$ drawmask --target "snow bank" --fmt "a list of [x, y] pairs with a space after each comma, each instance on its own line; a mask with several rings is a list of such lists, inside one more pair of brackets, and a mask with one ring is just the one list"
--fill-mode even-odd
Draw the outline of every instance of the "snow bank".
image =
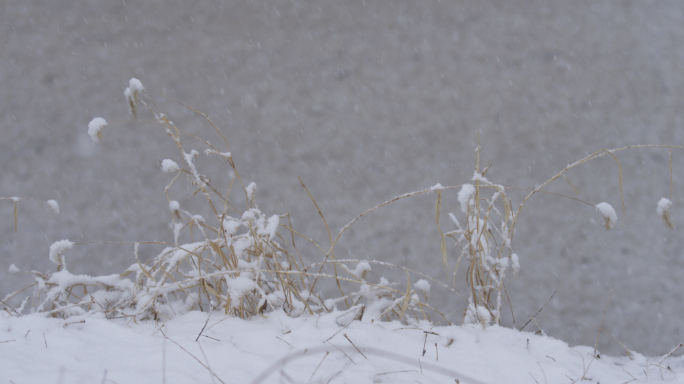
[[123, 319], [109, 320], [98, 317], [72, 318], [65, 320], [35, 315], [13, 317], [4, 311], [0, 317], [0, 371], [7, 382], [76, 382], [159, 383], [165, 382], [266, 383], [292, 382], [303, 383], [351, 382], [366, 383], [455, 383], [469, 384], [568, 383], [572, 382], [613, 383], [638, 382], [680, 382], [684, 373], [684, 357], [648, 358], [635, 353], [632, 360], [626, 357], [593, 356], [593, 347], [570, 347], [565, 343], [549, 337], [496, 326], [434, 326], [425, 322], [411, 328], [397, 322], [364, 322], [347, 320], [347, 312], [292, 318], [279, 311], [249, 320], [243, 320], [216, 313], [191, 312], [163, 323], [141, 321], [136, 325]]

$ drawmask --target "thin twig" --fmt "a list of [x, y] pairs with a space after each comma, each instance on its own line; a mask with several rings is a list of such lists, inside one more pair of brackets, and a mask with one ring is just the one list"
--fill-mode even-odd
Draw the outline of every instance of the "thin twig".
[[319, 363], [313, 372], [309, 380], [310, 381], [312, 381], [313, 378], [316, 373], [322, 364], [325, 359], [326, 359], [330, 352], [328, 351], [326, 351], [326, 353], [323, 358]]
[[[310, 348], [304, 351], [295, 352], [274, 362], [257, 376], [251, 383], [256, 384], [262, 383], [274, 372], [291, 361], [297, 359], [310, 356], [313, 353], [319, 353], [330, 350], [330, 347], [323, 345], [324, 346]], [[426, 362], [420, 362], [423, 368], [447, 377], [453, 380], [454, 377], [459, 377], [464, 383], [473, 384], [484, 384], [484, 382], [468, 375], [445, 368], [437, 364]], [[407, 357], [391, 351], [377, 349], [370, 347], [364, 347], [365, 352], [381, 358], [388, 359], [412, 366], [417, 366], [415, 358]], [[339, 347], [331, 343], [327, 343], [343, 353], [350, 361], [354, 362], [345, 351], [353, 350], [352, 347]]]
[[341, 352], [355, 365], [357, 365], [356, 364], [352, 358], [341, 348], [329, 342], [327, 344], [331, 345]]
[[519, 331], [521, 331], [540, 313], [551, 300], [555, 295], [557, 291], [554, 291], [554, 292], [544, 305], [525, 323], [520, 329], [519, 327]]
[[171, 339], [165, 335], [164, 334], [164, 338], [167, 339], [176, 345], [189, 355], [194, 359], [201, 365], [211, 373], [211, 375], [221, 382], [222, 384], [226, 383], [220, 379], [210, 368], [203, 363], [195, 356], [182, 346], [178, 343]]
[[594, 357], [596, 357], [596, 354], [600, 335], [602, 326], [605, 316], [607, 309], [608, 304], [611, 297], [614, 286], [612, 286], [610, 291], [604, 310], [599, 328], [598, 330], [597, 337], [594, 350]]
[[351, 340], [346, 333], [342, 335], [350, 342], [350, 343], [362, 356], [368, 360], [368, 358], [361, 351]]
[[208, 369], [211, 374], [210, 378], [211, 376], [212, 383], [215, 383], [214, 377], [215, 375], [210, 366], [209, 360], [208, 359], [202, 347], [201, 343], [198, 343], [198, 345], [203, 356], [205, 361], [206, 361], [206, 365]]
[[287, 344], [291, 347], [294, 348], [291, 344], [278, 336], [275, 336], [277, 339]]
[[678, 350], [683, 347], [684, 347], [684, 343], [681, 343], [675, 347], [667, 354], [660, 360], [658, 364], [661, 364], [670, 357]]
[[209, 313], [205, 322], [205, 323], [197, 337], [195, 341], [198, 341], [200, 337], [205, 329], [208, 323], [211, 313], [211, 311], [209, 311]]

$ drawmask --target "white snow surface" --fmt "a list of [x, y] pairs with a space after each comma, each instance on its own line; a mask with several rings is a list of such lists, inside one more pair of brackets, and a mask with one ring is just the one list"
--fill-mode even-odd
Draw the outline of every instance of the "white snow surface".
[[480, 325], [454, 326], [434, 326], [427, 322], [409, 326], [399, 323], [353, 321], [355, 310], [316, 316], [290, 317], [279, 311], [249, 320], [227, 317], [220, 313], [190, 312], [163, 323], [147, 322], [132, 323], [123, 319], [109, 320], [96, 316], [58, 319], [36, 314], [14, 317], [4, 311], [0, 317], [0, 371], [7, 382], [114, 383], [275, 383], [285, 382], [308, 383], [448, 383], [478, 384], [487, 383], [557, 383], [584, 382], [599, 383], [682, 382], [684, 378], [684, 358], [680, 356], [645, 357], [634, 352], [632, 360], [627, 357], [594, 356], [592, 347], [570, 347], [564, 342], [545, 336], [494, 326], [483, 329]]

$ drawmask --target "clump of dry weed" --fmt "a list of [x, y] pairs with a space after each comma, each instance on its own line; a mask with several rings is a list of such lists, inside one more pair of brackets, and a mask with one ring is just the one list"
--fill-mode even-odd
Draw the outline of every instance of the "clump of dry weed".
[[[160, 162], [162, 171], [174, 176], [164, 190], [171, 216], [174, 242], [131, 243], [136, 262], [122, 273], [95, 277], [73, 274], [67, 268], [67, 251], [80, 244], [65, 240], [54, 242], [48, 256], [57, 266], [56, 272], [32, 272], [36, 283], [5, 297], [2, 302], [18, 315], [30, 306], [36, 311], [64, 317], [98, 311], [109, 317], [125, 317], [135, 319], [163, 319], [191, 310], [222, 310], [225, 314], [247, 318], [278, 309], [294, 316], [332, 311], [340, 307], [347, 310], [340, 318], [413, 321], [430, 318], [431, 313], [446, 317], [427, 304], [431, 283], [446, 285], [410, 269], [384, 262], [356, 260], [340, 260], [335, 257], [335, 246], [347, 229], [364, 216], [395, 201], [424, 194], [436, 193], [436, 222], [441, 241], [441, 257], [445, 268], [449, 268], [448, 239], [454, 243], [457, 253], [453, 274], [456, 280], [461, 262], [467, 260], [465, 278], [469, 286], [464, 321], [486, 325], [500, 322], [506, 294], [505, 279], [509, 267], [516, 275], [520, 267], [519, 256], [512, 251], [514, 228], [523, 207], [529, 199], [561, 176], [575, 189], [566, 174], [568, 170], [605, 155], [611, 156], [618, 165], [620, 198], [624, 217], [625, 204], [622, 192], [622, 167], [615, 153], [633, 148], [667, 148], [670, 153], [670, 197], [659, 200], [657, 212], [667, 227], [672, 228], [672, 149], [683, 146], [643, 145], [598, 151], [570, 165], [528, 193], [516, 210], [504, 186], [490, 181], [485, 176], [491, 165], [481, 168], [478, 142], [474, 175], [467, 184], [444, 187], [438, 184], [428, 189], [403, 194], [361, 213], [333, 238], [321, 210], [306, 186], [302, 184], [325, 224], [331, 246], [327, 249], [293, 229], [287, 214], [267, 215], [256, 204], [256, 184], [244, 183], [236, 167], [226, 138], [207, 115], [179, 102], [184, 107], [202, 116], [223, 141], [225, 149], [219, 149], [210, 142], [177, 127], [154, 103], [139, 80], [132, 78], [124, 94], [130, 111], [136, 120], [141, 108], [149, 112], [154, 120], [138, 122], [160, 126], [178, 149], [175, 155]], [[198, 168], [195, 161], [202, 154], [216, 159], [228, 167], [231, 178], [227, 189], [221, 191]], [[204, 215], [186, 209], [169, 195], [178, 192], [174, 187], [180, 179], [191, 185], [191, 197], [200, 196], [206, 204]], [[454, 229], [444, 232], [441, 225], [442, 193], [457, 188], [461, 215], [448, 214]], [[374, 284], [367, 279], [372, 266], [406, 271], [407, 281], [404, 290], [383, 278]], [[605, 229], [612, 229], [618, 220], [616, 210], [609, 203], [592, 204], [576, 198], [561, 195], [592, 207], [602, 215]], [[113, 122], [97, 117], [88, 124], [88, 133], [95, 142], [102, 141], [104, 129]], [[153, 259], [145, 262], [138, 260], [139, 244], [157, 244], [164, 247]], [[294, 238], [301, 239], [320, 251], [320, 260], [309, 254], [301, 255]], [[32, 286], [34, 292], [15, 309], [7, 302]], [[339, 293], [326, 298], [321, 296], [320, 281], [332, 282]], [[187, 138], [202, 146], [204, 150], [188, 149]], [[45, 203], [57, 213], [60, 207], [51, 199]], [[15, 231], [19, 198], [0, 198], [15, 201]], [[418, 276], [419, 280], [412, 282], [411, 276]]]
[[[236, 167], [226, 138], [208, 116], [181, 103], [185, 107], [204, 117], [212, 128], [222, 139], [225, 149], [219, 149], [209, 142], [177, 127], [154, 103], [139, 80], [132, 78], [125, 94], [130, 111], [136, 119], [142, 110], [148, 111], [155, 119], [151, 122], [161, 127], [177, 148], [176, 156], [161, 160], [161, 170], [174, 176], [164, 190], [171, 214], [174, 243], [151, 242], [143, 244], [159, 244], [165, 247], [151, 261], [141, 262], [138, 256], [139, 243], [132, 243], [136, 262], [122, 273], [95, 277], [70, 273], [66, 262], [68, 250], [80, 244], [65, 240], [55, 242], [50, 249], [50, 258], [57, 266], [57, 272], [34, 273], [33, 296], [26, 299], [15, 312], [21, 313], [31, 300], [36, 311], [63, 317], [97, 311], [111, 317], [127, 317], [135, 319], [163, 319], [191, 310], [221, 310], [226, 314], [247, 318], [275, 310], [281, 310], [293, 316], [334, 310], [338, 304], [349, 309], [355, 318], [393, 319], [427, 318], [426, 310], [431, 310], [423, 300], [429, 293], [429, 284], [423, 279], [412, 286], [410, 278], [404, 291], [384, 279], [372, 284], [366, 278], [371, 264], [357, 260], [335, 260], [333, 247], [326, 251], [314, 241], [301, 235], [291, 227], [288, 215], [267, 215], [258, 208], [255, 183], [244, 183]], [[202, 154], [216, 158], [228, 167], [232, 176], [227, 190], [219, 191], [208, 176], [200, 172], [195, 160]], [[171, 198], [176, 183], [184, 179], [192, 186], [191, 196], [200, 196], [206, 204], [207, 216], [185, 210], [178, 201]], [[295, 243], [295, 237], [302, 237], [323, 252], [323, 261], [310, 261], [307, 266]], [[114, 123], [98, 117], [89, 122], [88, 133], [95, 143], [102, 140], [105, 127]], [[338, 286], [340, 295], [326, 300], [320, 296], [320, 280], [331, 280]], [[193, 139], [203, 147], [202, 151], [188, 148], [185, 138]], [[20, 292], [5, 297], [5, 303]], [[384, 263], [380, 264], [385, 267], [401, 268]], [[191, 242], [180, 241], [189, 237]], [[345, 286], [357, 287], [347, 290]]]
[[[489, 164], [483, 171], [480, 170], [479, 147], [478, 142], [476, 165], [472, 182], [460, 186], [458, 197], [465, 222], [462, 225], [454, 214], [448, 214], [457, 229], [444, 234], [440, 226], [441, 188], [438, 192], [437, 205], [437, 227], [442, 240], [442, 258], [446, 268], [447, 256], [446, 237], [452, 238], [460, 252], [453, 272], [455, 277], [460, 263], [464, 258], [469, 261], [466, 276], [470, 291], [467, 307], [464, 314], [464, 322], [480, 323], [484, 326], [492, 322], [499, 324], [505, 289], [504, 281], [507, 269], [511, 267], [516, 275], [520, 267], [519, 256], [513, 252], [512, 244], [515, 225], [523, 207], [531, 197], [538, 193], [547, 193], [542, 190], [549, 184], [562, 177], [568, 182], [574, 191], [578, 193], [574, 186], [566, 176], [566, 172], [587, 162], [606, 155], [611, 156], [618, 166], [618, 184], [623, 215], [626, 211], [622, 185], [622, 166], [615, 153], [628, 149], [645, 148], [667, 148], [670, 153], [670, 196], [673, 188], [671, 150], [683, 146], [657, 145], [643, 145], [631, 146], [610, 150], [602, 149], [571, 164], [536, 188], [531, 190], [515, 211], [504, 186], [490, 182], [484, 176], [489, 168]], [[602, 215], [604, 228], [608, 230], [613, 229], [618, 219], [616, 211], [609, 203], [603, 202], [593, 204], [574, 197], [555, 194], [593, 207]], [[657, 212], [667, 227], [673, 228], [670, 210], [671, 204], [670, 199], [662, 198], [658, 204]]]

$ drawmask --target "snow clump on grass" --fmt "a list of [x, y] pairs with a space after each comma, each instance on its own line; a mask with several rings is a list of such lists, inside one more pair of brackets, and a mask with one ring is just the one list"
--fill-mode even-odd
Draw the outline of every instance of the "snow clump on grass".
[[511, 256], [512, 265], [512, 269], [514, 273], [514, 274], [516, 277], [518, 273], [520, 269], [520, 267], [519, 257], [516, 253], [512, 253]]
[[108, 123], [106, 120], [100, 117], [95, 117], [97, 118], [92, 119], [88, 125], [88, 133], [92, 140], [96, 143], [100, 142], [102, 138], [103, 134], [103, 129]]
[[604, 219], [604, 227], [607, 231], [613, 228], [617, 220], [617, 215], [615, 210], [609, 203], [603, 202], [596, 205], [595, 207], [598, 212], [600, 212]]
[[423, 279], [419, 279], [414, 285], [415, 289], [420, 291], [424, 294], [427, 299], [429, 299], [431, 288], [430, 284], [427, 280]]
[[136, 78], [131, 78], [129, 82], [129, 87], [125, 89], [124, 94], [128, 103], [131, 114], [137, 119], [137, 112], [136, 108], [137, 104], [140, 100], [140, 93], [144, 91], [144, 87], [141, 82], [141, 81]]
[[171, 173], [179, 171], [180, 169], [177, 163], [174, 161], [170, 159], [164, 159], [161, 163], [161, 167], [163, 172], [166, 173]]
[[54, 200], [48, 200], [46, 203], [46, 204], [51, 210], [56, 215], [60, 213], [60, 208], [58, 202]]
[[246, 193], [249, 201], [253, 201], [254, 200], [257, 187], [257, 185], [253, 182], [251, 182], [246, 188]]
[[8, 272], [13, 275], [17, 274], [21, 271], [20, 270], [16, 265], [12, 264], [11, 264], [8, 269]]
[[662, 220], [667, 227], [674, 230], [674, 226], [671, 215], [671, 209], [672, 203], [670, 199], [662, 197], [658, 203], [657, 208], [657, 214]]
[[58, 265], [58, 270], [65, 267], [65, 262], [64, 253], [73, 247], [74, 243], [68, 240], [63, 240], [53, 243], [50, 247], [49, 258], [54, 264]]
[[458, 193], [458, 200], [460, 203], [462, 212], [467, 213], [468, 206], [474, 205], [473, 197], [475, 193], [475, 187], [471, 184], [464, 184], [461, 189]]

